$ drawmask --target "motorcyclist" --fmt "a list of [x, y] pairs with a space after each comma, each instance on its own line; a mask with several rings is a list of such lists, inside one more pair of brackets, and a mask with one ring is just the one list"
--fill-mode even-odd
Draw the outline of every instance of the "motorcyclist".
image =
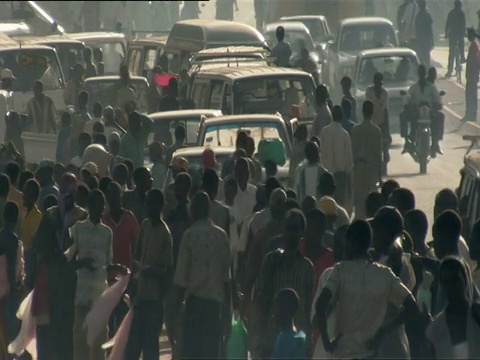
[[[441, 110], [441, 108], [434, 108], [431, 112], [432, 121], [431, 125], [432, 135], [432, 143], [437, 145], [436, 146], [435, 152], [439, 154], [443, 154], [443, 153], [439, 146], [439, 141], [443, 140], [444, 129], [445, 119], [445, 114]], [[435, 67], [430, 67], [428, 70], [427, 81], [435, 86], [435, 82], [437, 78], [437, 72]], [[440, 94], [441, 97], [441, 91]]]
[[[443, 154], [439, 146], [438, 128], [437, 120], [436, 116], [432, 116], [436, 112], [440, 112], [443, 106], [438, 92], [434, 84], [427, 80], [427, 69], [423, 64], [418, 67], [418, 74], [419, 80], [409, 88], [408, 93], [409, 99], [405, 109], [400, 113], [400, 124], [401, 136], [406, 140], [402, 154], [408, 152], [411, 147], [411, 144], [415, 142], [417, 125], [418, 125], [418, 111], [419, 107], [425, 104], [429, 107], [431, 111], [432, 140], [431, 153], [432, 157], [435, 157], [437, 153], [439, 154]], [[410, 124], [410, 133], [408, 134], [409, 122]]]
[[309, 50], [306, 47], [304, 43], [303, 42], [300, 52], [300, 57], [293, 65], [293, 67], [298, 68], [312, 75], [314, 79], [316, 87], [320, 84], [320, 80], [318, 74], [318, 69], [317, 65], [313, 59], [311, 58]]

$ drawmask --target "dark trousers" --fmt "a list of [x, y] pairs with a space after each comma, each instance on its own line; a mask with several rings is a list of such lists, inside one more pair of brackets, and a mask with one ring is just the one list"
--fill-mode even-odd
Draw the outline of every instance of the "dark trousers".
[[468, 120], [476, 120], [478, 108], [478, 89], [477, 85], [479, 80], [473, 81], [467, 79], [466, 86], [465, 94], [466, 104], [466, 116]]
[[182, 359], [219, 359], [220, 355], [222, 331], [222, 323], [221, 319], [222, 309], [222, 304], [216, 301], [204, 299], [194, 296], [189, 296], [186, 301], [182, 330], [183, 340], [182, 344], [183, 354]]
[[455, 64], [455, 58], [456, 54], [455, 52], [457, 44], [460, 52], [460, 59], [464, 59], [465, 47], [465, 41], [463, 36], [459, 36], [461, 37], [450, 37], [449, 40], [449, 47], [448, 68], [448, 72], [452, 74], [454, 67], [454, 65], [458, 65], [459, 64]]
[[114, 309], [109, 319], [108, 325], [109, 337], [110, 339], [113, 338], [122, 322], [124, 318], [127, 314], [129, 310], [128, 305], [122, 300], [121, 300]]
[[48, 323], [44, 325], [38, 325], [36, 328], [36, 340], [37, 360], [48, 360], [52, 358], [50, 350], [51, 348], [51, 342], [50, 327]]
[[139, 359], [141, 354], [143, 355], [143, 360], [159, 360], [159, 338], [161, 330], [161, 324], [163, 313], [162, 301], [158, 300], [139, 300], [138, 304], [134, 308], [134, 314], [125, 353], [125, 359], [132, 360]]

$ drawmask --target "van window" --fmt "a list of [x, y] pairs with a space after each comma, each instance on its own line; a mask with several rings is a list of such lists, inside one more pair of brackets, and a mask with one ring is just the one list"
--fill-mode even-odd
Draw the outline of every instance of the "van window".
[[93, 50], [92, 51], [96, 48], [101, 48], [103, 53], [103, 57], [105, 70], [105, 74], [118, 74], [120, 65], [125, 57], [124, 45], [120, 42], [107, 42], [103, 43], [90, 43], [86, 45]]
[[311, 78], [306, 76], [273, 76], [265, 78], [261, 77], [237, 80], [234, 86], [234, 114], [268, 113], [272, 114], [279, 112], [289, 117], [291, 105], [299, 105], [301, 113], [300, 120], [314, 120], [315, 116], [314, 87]]
[[146, 52], [143, 69], [144, 70], [144, 74], [154, 69], [157, 51], [157, 49], [153, 48], [148, 48]]
[[139, 72], [141, 57], [141, 50], [139, 49], [131, 49], [129, 53], [128, 60], [129, 72], [133, 75], [140, 75]]
[[13, 84], [11, 90], [14, 91], [27, 92], [31, 91], [34, 80], [41, 80], [45, 90], [56, 90], [64, 87], [64, 80], [60, 69], [60, 65], [56, 54], [53, 49], [16, 49], [14, 50], [0, 51], [0, 58], [5, 68], [9, 68], [17, 79]]
[[214, 81], [212, 85], [212, 89], [210, 98], [209, 107], [209, 108], [214, 109], [220, 109], [222, 104], [222, 102], [223, 82], [218, 81]]
[[194, 102], [196, 108], [200, 108], [200, 109], [209, 107], [208, 106], [208, 91], [209, 87], [207, 82], [196, 82], [194, 86], [192, 94], [192, 98]]

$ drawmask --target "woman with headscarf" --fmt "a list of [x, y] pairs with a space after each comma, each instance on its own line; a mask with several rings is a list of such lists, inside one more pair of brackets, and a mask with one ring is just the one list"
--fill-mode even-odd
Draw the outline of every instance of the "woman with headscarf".
[[439, 270], [439, 281], [447, 299], [447, 304], [444, 309], [433, 321], [427, 329], [426, 335], [432, 344], [437, 359], [461, 359], [480, 358], [480, 344], [478, 340], [480, 337], [480, 310], [479, 305], [473, 303], [473, 284], [472, 279], [468, 265], [462, 259], [448, 256], [441, 263]]

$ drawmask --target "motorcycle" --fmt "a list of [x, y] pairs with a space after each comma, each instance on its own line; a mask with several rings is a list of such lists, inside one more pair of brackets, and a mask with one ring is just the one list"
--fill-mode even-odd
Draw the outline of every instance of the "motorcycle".
[[[432, 112], [440, 111], [440, 109], [432, 109], [425, 103], [420, 104], [414, 109], [408, 109], [409, 105], [405, 99], [404, 102], [404, 106], [405, 110], [410, 112], [416, 119], [416, 128], [414, 137], [412, 138], [407, 137], [406, 144], [406, 151], [412, 156], [413, 160], [419, 164], [420, 170], [420, 174], [427, 174], [427, 166], [432, 157], [431, 155], [432, 142], [431, 144], [432, 134], [431, 126], [432, 120], [432, 116], [436, 116]], [[407, 92], [401, 90], [400, 94], [406, 99]], [[446, 94], [443, 90], [438, 94], [442, 97]]]

